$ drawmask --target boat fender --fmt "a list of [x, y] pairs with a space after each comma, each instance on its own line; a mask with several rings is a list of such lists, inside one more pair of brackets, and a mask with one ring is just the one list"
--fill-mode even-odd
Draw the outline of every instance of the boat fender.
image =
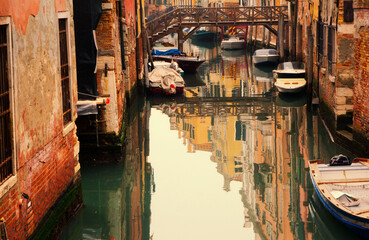
[[349, 157], [341, 154], [334, 156], [330, 159], [330, 161], [329, 165], [332, 166], [338, 166], [347, 165], [351, 165], [351, 163]]

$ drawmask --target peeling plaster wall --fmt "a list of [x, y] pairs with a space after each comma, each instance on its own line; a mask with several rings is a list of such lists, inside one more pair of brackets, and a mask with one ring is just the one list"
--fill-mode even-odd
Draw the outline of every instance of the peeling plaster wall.
[[[17, 31], [13, 31], [13, 67], [15, 88], [16, 116], [16, 137], [18, 145], [19, 166], [21, 166], [46, 144], [63, 131], [60, 74], [59, 49], [58, 15], [55, 11], [54, 2], [44, 1], [39, 2], [40, 12], [34, 17], [30, 17], [27, 25], [26, 34]], [[71, 57], [72, 62], [71, 77], [72, 84], [76, 85], [74, 47], [70, 51], [73, 57]], [[74, 33], [73, 26], [69, 26], [71, 38], [74, 42]], [[76, 93], [72, 94], [76, 100]]]
[[[13, 113], [15, 146], [14, 147], [16, 167], [15, 184], [11, 185], [6, 181], [3, 185], [4, 192], [0, 191], [0, 217], [6, 220], [9, 239], [25, 239], [33, 233], [42, 219], [78, 174], [79, 170], [78, 158], [79, 146], [74, 123], [76, 116], [77, 88], [73, 16], [72, 0], [31, 0], [27, 1], [9, 0], [1, 0], [0, 16], [10, 17], [10, 24], [12, 44], [12, 99], [14, 103]], [[64, 129], [62, 119], [62, 102], [59, 51], [58, 11], [66, 11], [70, 14], [69, 20], [70, 56], [69, 60], [73, 118], [69, 131], [63, 133]], [[29, 196], [28, 200], [22, 197], [23, 192]], [[32, 216], [28, 215], [31, 210]]]

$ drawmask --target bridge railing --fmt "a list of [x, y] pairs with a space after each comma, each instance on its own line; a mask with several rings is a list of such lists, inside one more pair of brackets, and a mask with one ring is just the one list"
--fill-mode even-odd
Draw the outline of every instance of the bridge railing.
[[279, 17], [282, 16], [287, 22], [288, 18], [288, 6], [253, 6], [251, 7], [224, 7], [218, 8], [188, 7], [176, 8], [169, 12], [146, 23], [146, 26], [149, 36], [153, 36], [159, 32], [168, 31], [167, 29], [181, 26], [184, 27], [192, 27], [198, 25], [235, 25], [258, 24], [268, 24], [273, 25], [278, 24]]

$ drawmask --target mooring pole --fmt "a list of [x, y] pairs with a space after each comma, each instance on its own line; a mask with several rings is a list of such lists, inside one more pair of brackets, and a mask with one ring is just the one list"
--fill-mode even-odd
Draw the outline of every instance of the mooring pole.
[[178, 45], [177, 43], [178, 47], [178, 51], [179, 50], [183, 52], [183, 30], [181, 26], [178, 30], [177, 35], [178, 33]]
[[308, 26], [307, 28], [308, 42], [308, 47], [307, 70], [307, 78], [308, 76], [307, 83], [307, 105], [309, 109], [311, 109], [312, 103], [313, 83], [313, 39], [311, 26]]
[[283, 15], [281, 15], [279, 16], [278, 27], [278, 49], [280, 57], [281, 60], [283, 61], [285, 57], [284, 46], [284, 39], [285, 35], [284, 30], [285, 30], [284, 23]]

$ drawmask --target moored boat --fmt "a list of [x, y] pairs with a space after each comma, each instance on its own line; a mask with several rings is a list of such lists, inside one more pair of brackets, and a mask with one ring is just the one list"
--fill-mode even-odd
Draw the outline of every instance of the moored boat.
[[205, 41], [214, 40], [215, 36], [216, 38], [216, 33], [214, 32], [208, 31], [204, 28], [201, 28], [201, 29], [195, 32], [190, 38], [194, 40], [201, 41]]
[[305, 78], [305, 67], [303, 62], [285, 62], [278, 64], [277, 70], [273, 70], [274, 78]]
[[236, 36], [232, 35], [227, 39], [222, 40], [221, 44], [221, 48], [225, 50], [230, 50], [243, 49], [244, 47], [244, 40], [239, 38]]
[[369, 233], [369, 159], [359, 158], [355, 158], [350, 165], [348, 157], [341, 155], [339, 155], [332, 158], [330, 164], [325, 164], [320, 160], [310, 160], [309, 162], [310, 174], [314, 188], [320, 200], [331, 214], [337, 219], [360, 235], [365, 235]]
[[196, 72], [198, 67], [203, 63], [205, 62], [205, 59], [198, 56], [187, 56], [182, 52], [177, 49], [171, 49], [166, 51], [154, 50], [152, 52], [152, 56], [155, 62], [156, 61], [177, 62], [180, 68], [185, 72]]
[[255, 51], [252, 57], [254, 65], [255, 64], [274, 64], [278, 63], [279, 59], [279, 55], [277, 51], [274, 49], [259, 49]]
[[277, 78], [275, 83], [274, 84], [277, 89], [280, 93], [298, 93], [304, 90], [306, 85], [306, 80], [303, 78]]
[[154, 70], [149, 73], [148, 76], [149, 82], [149, 86], [148, 86], [150, 90], [153, 94], [162, 94], [169, 95], [178, 94], [182, 94], [185, 86], [185, 83], [183, 79], [177, 71], [171, 68], [169, 68], [164, 66], [160, 66], [155, 68], [154, 69]]
[[184, 72], [183, 69], [181, 69], [178, 65], [178, 63], [174, 62], [157, 61], [155, 61], [153, 62], [154, 68], [162, 66], [170, 68], [172, 68], [178, 72], [182, 77], [184, 76]]

